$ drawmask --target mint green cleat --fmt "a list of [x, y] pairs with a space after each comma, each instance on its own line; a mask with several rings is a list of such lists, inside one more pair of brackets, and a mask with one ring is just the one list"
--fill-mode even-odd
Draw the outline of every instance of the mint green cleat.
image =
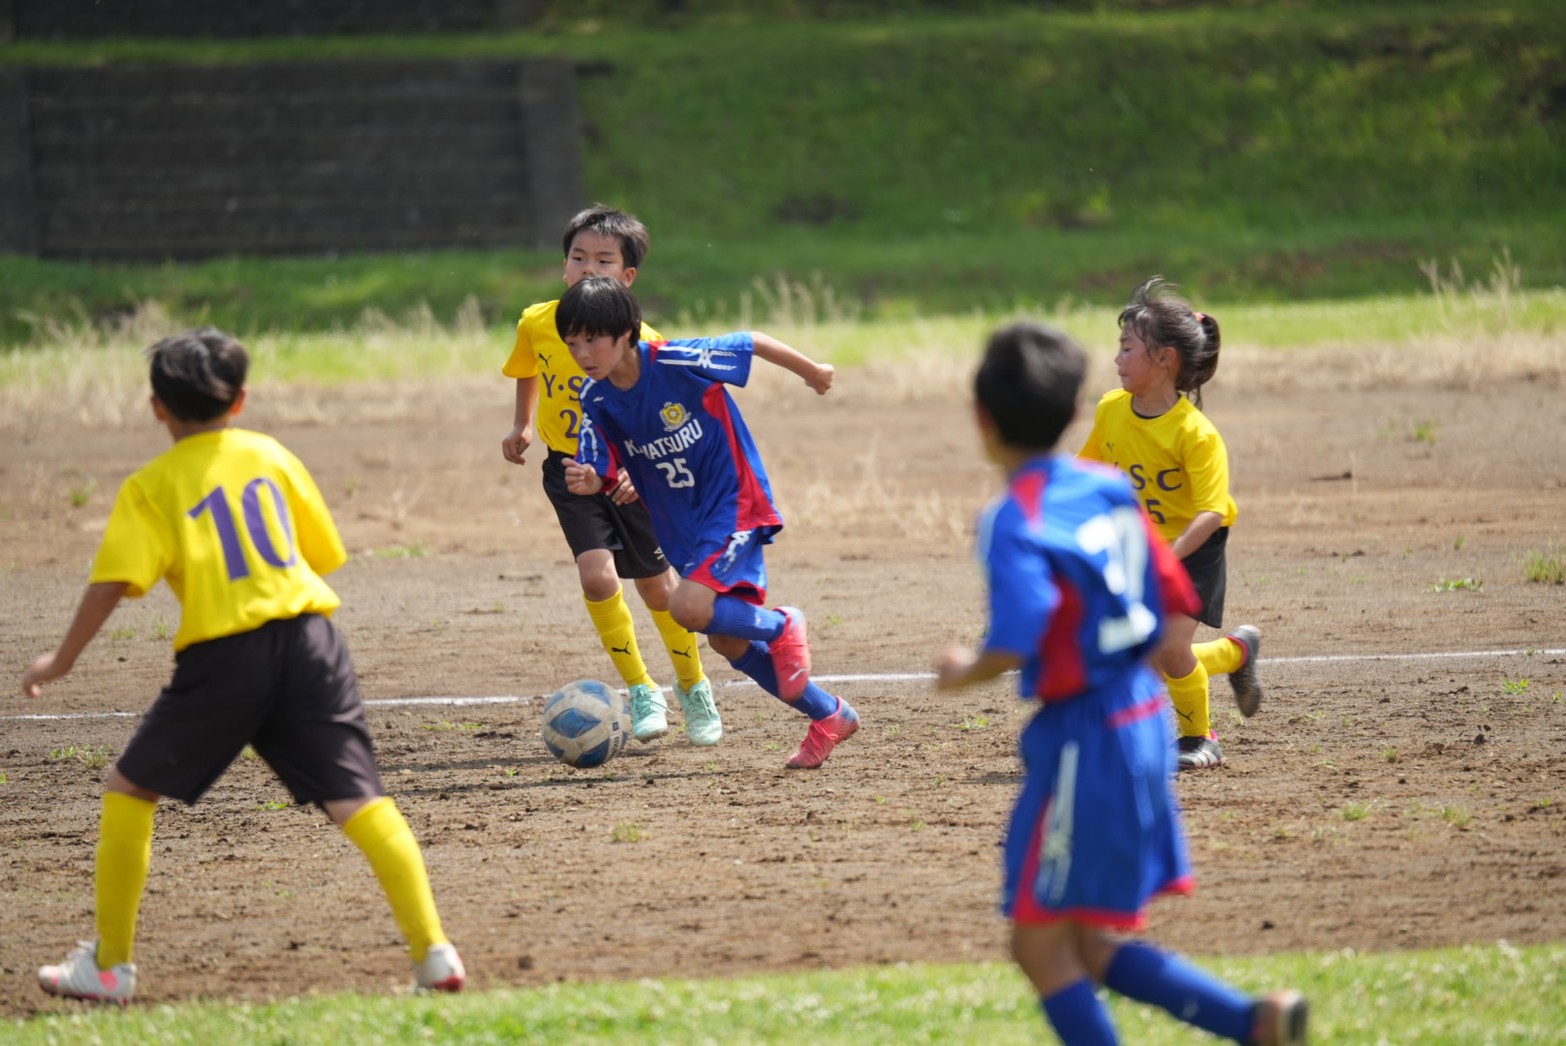
[[676, 683], [674, 690], [684, 715], [687, 736], [694, 746], [712, 746], [717, 744], [723, 736], [722, 722], [714, 702], [710, 682], [704, 677], [687, 691]]
[[629, 687], [629, 696], [632, 715], [632, 731], [636, 741], [647, 742], [664, 736], [668, 730], [666, 701], [662, 692], [657, 686], [640, 684]]

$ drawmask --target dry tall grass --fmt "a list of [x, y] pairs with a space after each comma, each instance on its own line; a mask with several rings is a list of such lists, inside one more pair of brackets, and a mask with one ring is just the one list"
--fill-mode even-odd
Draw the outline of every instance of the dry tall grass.
[[[1219, 381], [1232, 386], [1307, 392], [1426, 384], [1465, 389], [1515, 377], [1566, 388], [1566, 331], [1557, 323], [1517, 323], [1527, 296], [1506, 278], [1470, 289], [1459, 273], [1433, 274], [1431, 296], [1409, 304], [1421, 319], [1417, 333], [1394, 339], [1345, 339], [1290, 349], [1273, 334], [1264, 341], [1244, 308], [1231, 311]], [[473, 307], [447, 326], [421, 308], [398, 320], [370, 313], [351, 329], [321, 334], [273, 333], [252, 338], [253, 419], [330, 425], [333, 420], [411, 420], [507, 394], [498, 368], [510, 351], [511, 329], [486, 327]], [[749, 313], [732, 327], [759, 327], [823, 359], [838, 361], [846, 373], [838, 391], [846, 398], [883, 404], [966, 398], [974, 360], [987, 330], [1005, 317], [965, 316], [862, 322], [823, 289], [761, 287]], [[183, 325], [151, 301], [109, 328], [73, 323], [40, 324], [36, 343], [0, 352], [0, 431], [52, 424], [122, 429], [146, 419], [145, 346]], [[1040, 316], [1065, 328], [1090, 348], [1094, 361], [1089, 390], [1113, 387], [1114, 311], [1065, 307]], [[752, 382], [763, 394], [794, 378], [759, 367]], [[709, 323], [696, 333], [714, 333], [729, 326]]]

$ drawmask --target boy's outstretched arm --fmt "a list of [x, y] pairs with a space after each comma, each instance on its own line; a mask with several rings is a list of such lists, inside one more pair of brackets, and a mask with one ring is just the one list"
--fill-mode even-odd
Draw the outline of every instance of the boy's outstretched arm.
[[803, 379], [807, 385], [819, 394], [825, 394], [832, 386], [835, 370], [832, 365], [817, 363], [794, 348], [762, 332], [752, 330], [751, 335], [756, 356], [789, 370]]
[[74, 617], [58, 647], [53, 653], [41, 656], [25, 671], [22, 680], [22, 692], [30, 698], [40, 697], [42, 685], [66, 675], [73, 667], [78, 656], [107, 620], [129, 588], [126, 582], [98, 582], [87, 586]]
[[1011, 653], [1000, 651], [987, 651], [979, 652], [967, 647], [953, 646], [943, 651], [936, 660], [936, 685], [938, 689], [956, 689], [984, 682], [1021, 667], [1024, 658]]

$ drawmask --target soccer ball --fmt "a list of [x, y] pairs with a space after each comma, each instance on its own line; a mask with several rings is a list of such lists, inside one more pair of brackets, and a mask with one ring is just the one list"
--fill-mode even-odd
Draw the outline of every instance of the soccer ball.
[[629, 703], [625, 695], [597, 680], [579, 680], [565, 685], [550, 697], [544, 709], [541, 733], [547, 749], [560, 761], [577, 768], [593, 768], [607, 763], [626, 748], [632, 735]]

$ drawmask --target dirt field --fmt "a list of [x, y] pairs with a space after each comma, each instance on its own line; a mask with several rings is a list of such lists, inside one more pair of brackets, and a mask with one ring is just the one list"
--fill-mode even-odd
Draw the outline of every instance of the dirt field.
[[[1003, 927], [994, 913], [997, 841], [1018, 777], [1012, 745], [1025, 708], [1001, 685], [958, 697], [935, 694], [925, 673], [940, 645], [977, 639], [981, 590], [970, 550], [970, 520], [997, 480], [980, 458], [967, 415], [964, 365], [927, 363], [847, 372], [825, 400], [778, 377], [738, 394], [768, 460], [789, 526], [769, 554], [774, 599], [808, 609], [818, 674], [860, 708], [865, 726], [819, 773], [783, 769], [804, 724], [708, 653], [728, 734], [717, 749], [695, 749], [674, 733], [589, 773], [550, 760], [537, 735], [541, 697], [569, 678], [611, 678], [533, 467], [507, 466], [497, 449], [510, 417], [510, 390], [498, 379], [338, 392], [257, 386], [246, 421], [283, 438], [314, 470], [356, 558], [335, 576], [388, 783], [423, 844], [443, 917], [478, 987], [592, 978], [727, 974], [873, 963], [1001, 959]], [[1299, 359], [1231, 349], [1206, 405], [1230, 443], [1241, 516], [1231, 540], [1230, 617], [1262, 627], [1266, 704], [1254, 720], [1237, 722], [1220, 679], [1213, 698], [1227, 765], [1180, 779], [1200, 890], [1154, 907], [1152, 937], [1198, 955], [1566, 939], [1566, 588], [1524, 580], [1523, 554], [1566, 544], [1566, 386], [1559, 343], [1533, 362], [1504, 366], [1357, 351]], [[92, 933], [92, 868], [104, 755], [112, 760], [168, 673], [176, 607], [166, 589], [121, 609], [70, 676], [30, 703], [15, 688], [23, 666], [55, 643], [70, 618], [118, 481], [167, 442], [139, 407], [108, 426], [69, 399], [5, 410], [0, 427], [0, 641], [13, 695], [0, 709], [0, 1014], [11, 1017], [69, 1007], [38, 992], [33, 971]], [[318, 990], [405, 991], [409, 974], [395, 927], [362, 859], [317, 810], [292, 808], [264, 765], [244, 760], [195, 808], [161, 805], [138, 949], [141, 1002], [286, 996]], [[639, 604], [643, 650], [665, 684], [673, 679]]]

